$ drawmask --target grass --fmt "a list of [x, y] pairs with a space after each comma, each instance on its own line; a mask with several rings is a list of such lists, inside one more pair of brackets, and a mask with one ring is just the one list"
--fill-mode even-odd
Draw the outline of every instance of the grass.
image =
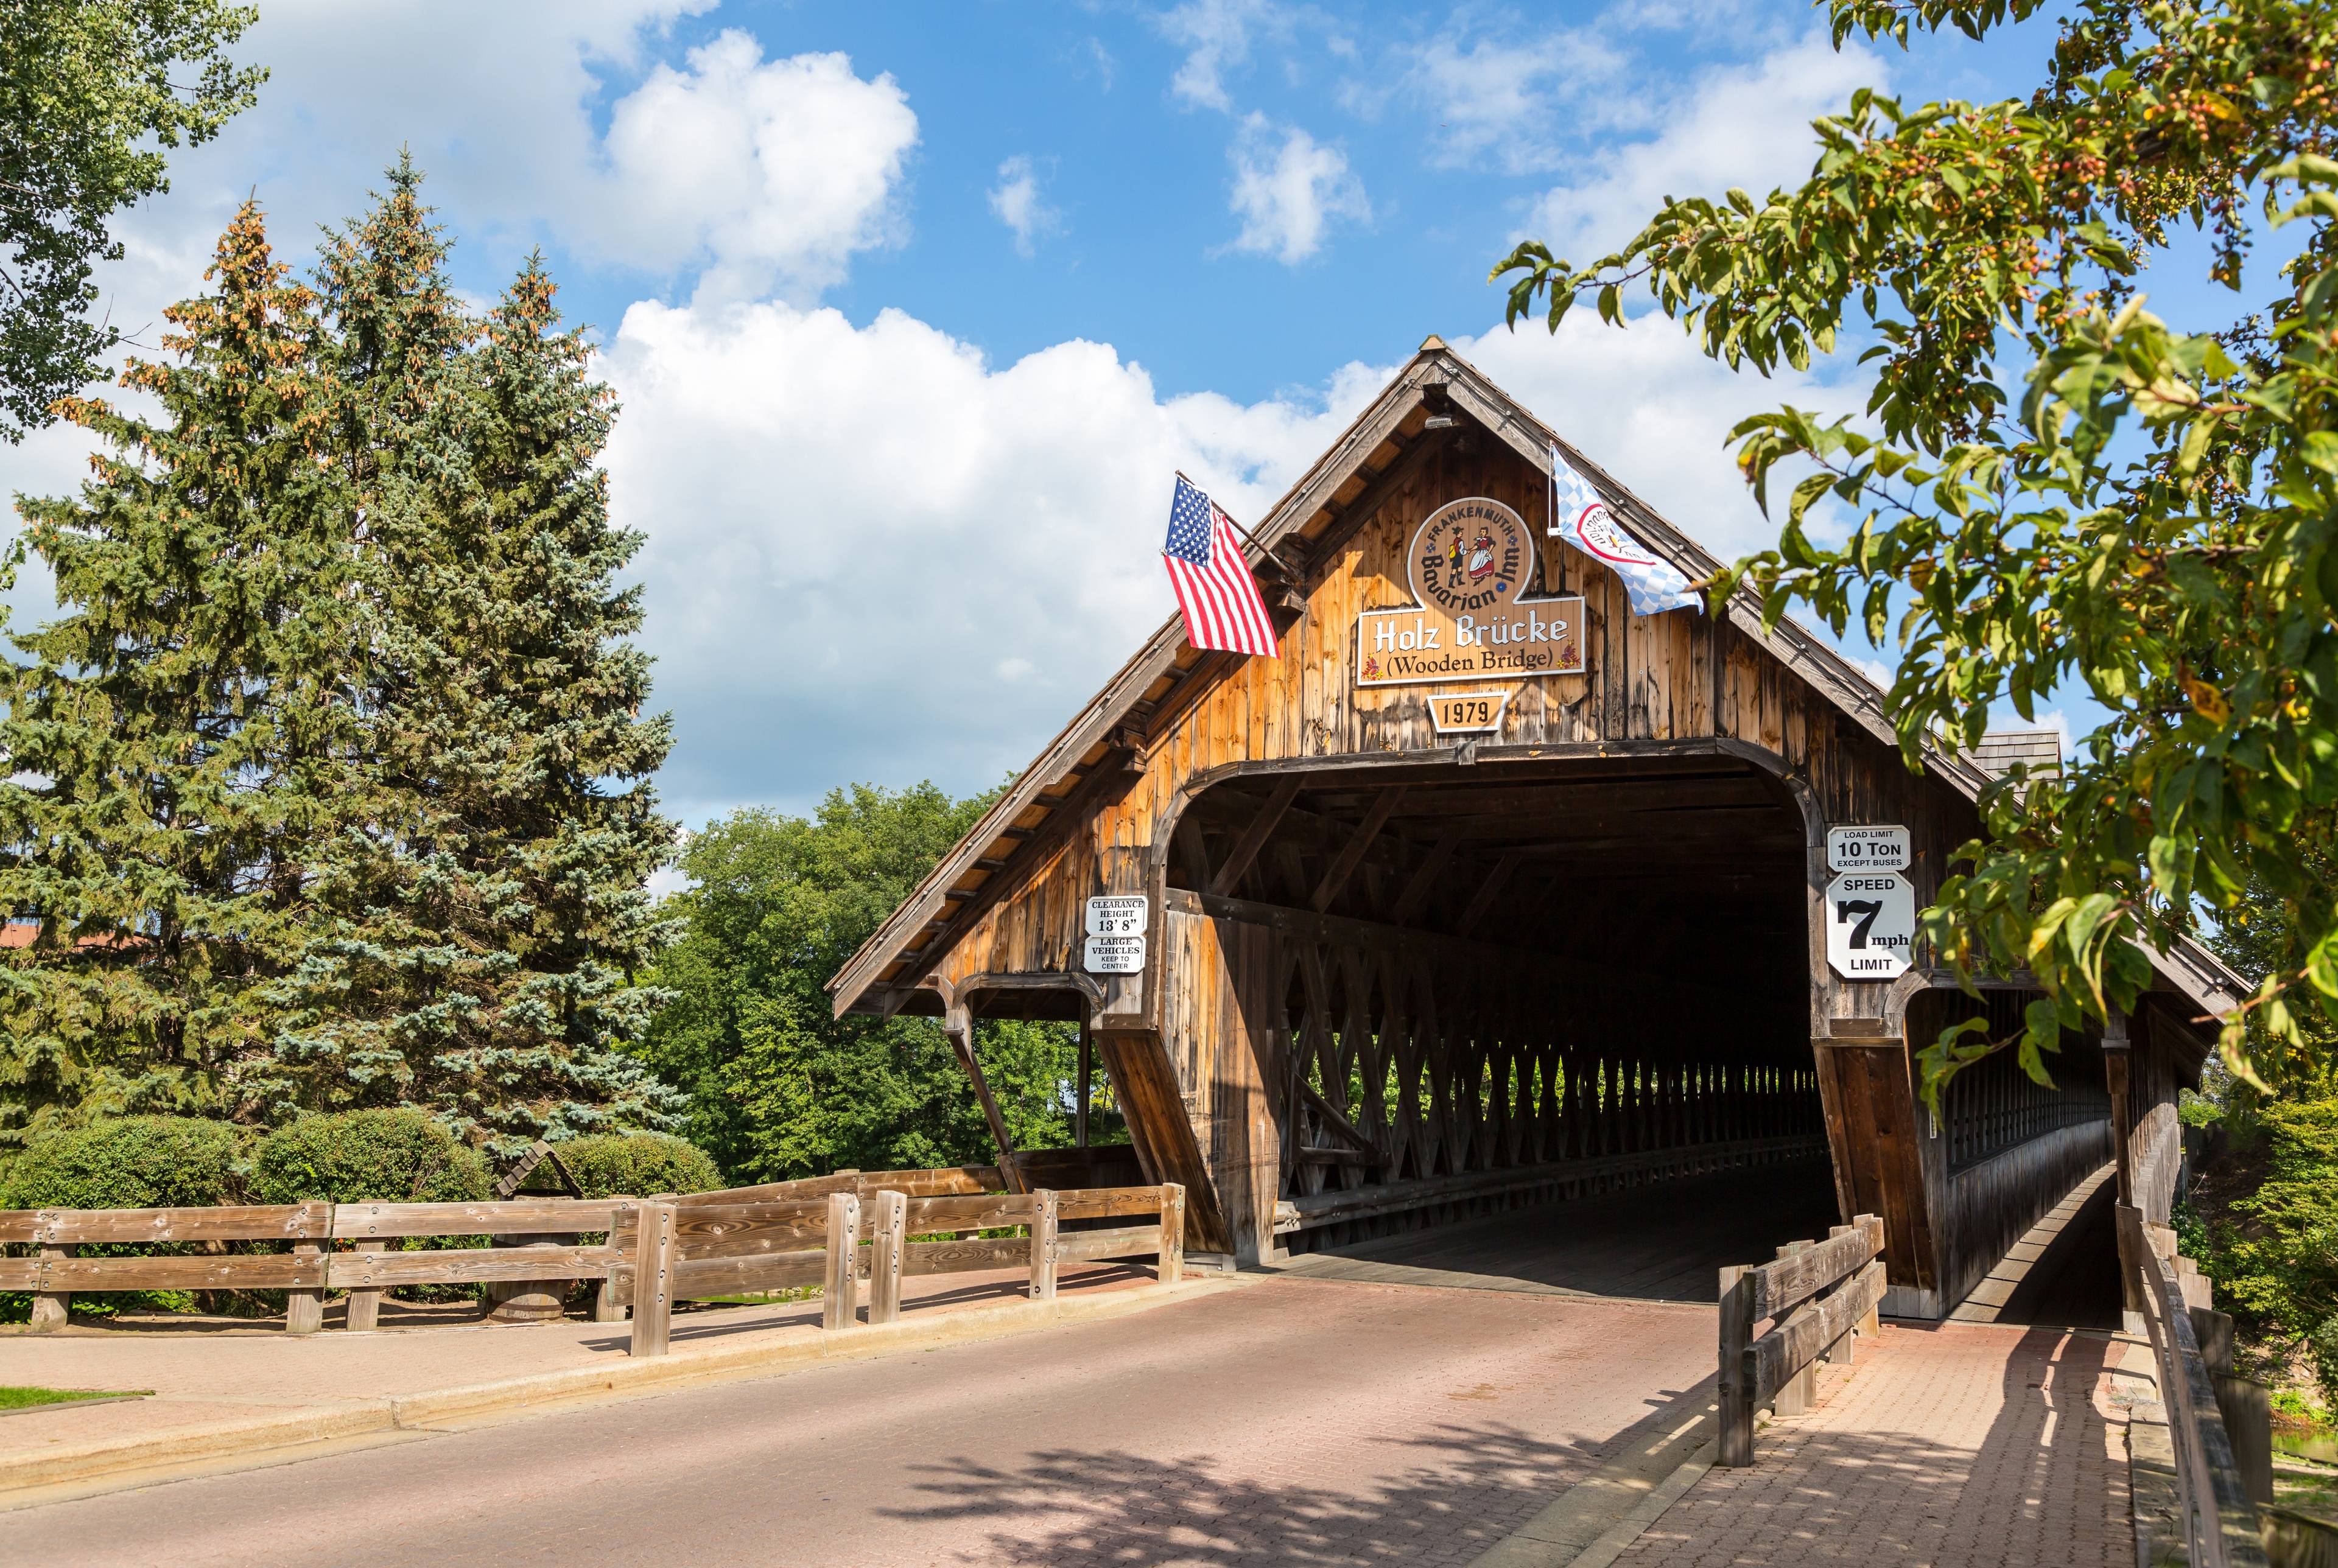
[[85, 1390], [56, 1389], [25, 1386], [0, 1386], [0, 1411], [21, 1409], [47, 1405], [125, 1396], [151, 1396], [152, 1390]]
[[2322, 1475], [2299, 1475], [2301, 1467], [2275, 1471], [2274, 1481], [2275, 1504], [2296, 1511], [2327, 1520], [2338, 1521], [2338, 1469], [2326, 1469]]

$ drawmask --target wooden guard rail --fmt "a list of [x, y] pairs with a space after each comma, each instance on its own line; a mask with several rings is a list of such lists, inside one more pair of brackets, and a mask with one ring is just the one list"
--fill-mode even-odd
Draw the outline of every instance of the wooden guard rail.
[[[286, 1329], [300, 1334], [321, 1328], [324, 1292], [332, 1288], [349, 1291], [349, 1328], [372, 1328], [383, 1289], [411, 1285], [605, 1278], [618, 1259], [609, 1247], [549, 1246], [389, 1251], [386, 1243], [399, 1238], [563, 1234], [607, 1230], [615, 1202], [559, 1199], [491, 1202], [300, 1204], [102, 1210], [0, 1210], [0, 1242], [37, 1247], [35, 1257], [0, 1258], [0, 1289], [34, 1292], [35, 1329], [63, 1325], [73, 1292], [279, 1289], [289, 1291]], [[87, 1258], [76, 1255], [84, 1245], [235, 1242], [290, 1242], [287, 1252]]]
[[[74, 1292], [218, 1289], [288, 1291], [287, 1331], [304, 1334], [322, 1328], [325, 1291], [349, 1291], [349, 1328], [373, 1328], [383, 1290], [402, 1286], [582, 1279], [599, 1281], [594, 1317], [607, 1322], [634, 1306], [634, 1352], [663, 1352], [674, 1300], [824, 1285], [828, 1328], [854, 1322], [858, 1280], [869, 1279], [871, 1323], [897, 1317], [903, 1277], [1027, 1266], [1035, 1298], [1052, 1298], [1059, 1265], [1110, 1258], [1155, 1256], [1163, 1280], [1182, 1275], [1184, 1190], [1176, 1184], [1007, 1194], [995, 1166], [841, 1174], [668, 1198], [418, 1203], [363, 1202], [99, 1210], [0, 1210], [0, 1243], [36, 1249], [31, 1257], [0, 1257], [0, 1289], [34, 1293], [35, 1330], [63, 1325]], [[575, 1235], [606, 1231], [605, 1243], [388, 1250], [402, 1238]], [[89, 1245], [229, 1244], [234, 1242], [289, 1243], [289, 1251], [84, 1258], [77, 1250]], [[976, 1231], [1024, 1227], [1027, 1237], [984, 1240]], [[1150, 1223], [1097, 1228], [1098, 1221], [1143, 1215]]]
[[[611, 1221], [611, 1300], [633, 1308], [632, 1354], [666, 1353], [673, 1303], [695, 1298], [822, 1286], [824, 1328], [841, 1330], [858, 1323], [859, 1282], [868, 1279], [868, 1323], [881, 1324], [899, 1318], [903, 1278], [1027, 1267], [1032, 1299], [1052, 1299], [1062, 1264], [1153, 1256], [1162, 1283], [1182, 1278], [1185, 1190], [1173, 1183], [1133, 1188], [917, 1195], [881, 1186], [867, 1196], [843, 1185], [823, 1196], [735, 1202], [736, 1192], [695, 1195], [693, 1199], [620, 1203]], [[1020, 1227], [1025, 1236], [985, 1239], [975, 1232]], [[1149, 1224], [1094, 1226], [1093, 1221], [1150, 1216]]]
[[2122, 1203], [2116, 1207], [2118, 1249], [2131, 1301], [2143, 1318], [2153, 1348], [2175, 1462], [2177, 1497], [2191, 1568], [2260, 1568], [2267, 1563], [2258, 1516], [2220, 1405], [2214, 1376], [2203, 1353], [2185, 1285], [2189, 1261], [2176, 1255], [2175, 1233], [2165, 1225], [2147, 1222], [2143, 1210]]
[[[0, 1243], [37, 1248], [34, 1257], [0, 1259], [0, 1289], [33, 1292], [34, 1331], [64, 1326], [74, 1292], [286, 1289], [288, 1331], [307, 1333], [321, 1328], [323, 1295], [330, 1288], [349, 1291], [349, 1328], [373, 1328], [382, 1290], [401, 1286], [586, 1279], [604, 1281], [595, 1317], [615, 1320], [606, 1285], [620, 1259], [606, 1248], [546, 1246], [388, 1251], [391, 1240], [427, 1237], [578, 1235], [608, 1230], [619, 1200], [538, 1199], [478, 1202], [232, 1205], [157, 1209], [0, 1210]], [[795, 1199], [889, 1187], [920, 1195], [992, 1192], [1005, 1185], [995, 1165], [835, 1174], [678, 1198], [680, 1205]], [[76, 1256], [82, 1245], [223, 1244], [289, 1241], [290, 1252], [97, 1258]]]
[[[1754, 1463], [1754, 1418], [1766, 1406], [1781, 1416], [1803, 1414], [1814, 1392], [1817, 1360], [1850, 1362], [1855, 1332], [1874, 1333], [1885, 1280], [1883, 1225], [1876, 1215], [1861, 1215], [1851, 1225], [1834, 1227], [1826, 1241], [1787, 1244], [1771, 1264], [1724, 1267], [1720, 1272], [1718, 1464], [1744, 1467]], [[1773, 1328], [1756, 1337], [1754, 1329], [1766, 1319]]]

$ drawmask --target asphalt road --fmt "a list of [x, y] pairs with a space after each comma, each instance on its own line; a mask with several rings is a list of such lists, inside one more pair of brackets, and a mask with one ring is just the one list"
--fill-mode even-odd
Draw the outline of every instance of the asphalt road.
[[1702, 1406], [1713, 1370], [1710, 1311], [1673, 1305], [1273, 1278], [1125, 1318], [628, 1402], [25, 1511], [0, 1518], [0, 1562], [14, 1565], [460, 1565], [1038, 1563], [1467, 1563], [1635, 1437]]

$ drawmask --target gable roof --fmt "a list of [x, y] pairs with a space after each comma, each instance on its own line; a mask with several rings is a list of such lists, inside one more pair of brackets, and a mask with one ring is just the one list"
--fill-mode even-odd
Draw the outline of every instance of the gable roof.
[[[1173, 613], [828, 983], [840, 1015], [880, 991], [877, 1011], [892, 1014], [905, 997], [899, 980], [925, 969], [991, 900], [983, 895], [1056, 814], [1081, 803], [1098, 773], [1142, 749], [1144, 720], [1184, 684], [1232, 666], [1228, 656], [1195, 651], [1184, 640], [1183, 620]], [[1639, 541], [1696, 582], [1712, 576], [1723, 564], [1562, 438], [1442, 341], [1434, 335], [1258, 524], [1243, 551], [1252, 568], [1289, 571], [1283, 550], [1311, 564], [1305, 547], [1360, 512], [1376, 511], [1398, 466], [1429, 444], [1399, 429], [1436, 389], [1540, 472], [1547, 474], [1552, 444], [1598, 491]], [[1723, 608], [1730, 622], [1864, 730], [1889, 747], [1899, 745], [1877, 686], [1813, 633], [1790, 620], [1765, 628], [1757, 595], [1743, 589]], [[2149, 956], [2191, 999], [2210, 1012], [2237, 1004], [2246, 990], [2215, 957], [2187, 940], [2177, 954]], [[1927, 739], [1921, 754], [1925, 772], [1975, 800], [1993, 775], [1974, 759]]]

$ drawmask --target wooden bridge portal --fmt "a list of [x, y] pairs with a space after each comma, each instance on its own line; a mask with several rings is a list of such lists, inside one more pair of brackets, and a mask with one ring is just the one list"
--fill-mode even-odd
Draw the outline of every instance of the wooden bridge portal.
[[[1744, 603], [1638, 616], [1608, 567], [1549, 532], [1549, 454], [1556, 444], [1639, 542], [1699, 580], [1717, 564], [1433, 338], [1258, 527], [1251, 557], [1282, 632], [1278, 659], [1198, 652], [1164, 625], [832, 982], [837, 1009], [941, 1014], [981, 1096], [979, 1020], [998, 1014], [1076, 1019], [1113, 1084], [1146, 1181], [1185, 1183], [1194, 1247], [1243, 1262], [1517, 1205], [1733, 1171], [1754, 1181], [1826, 1171], [1841, 1213], [1884, 1217], [1893, 1312], [1938, 1318], [1964, 1298], [2029, 1225], [2113, 1153], [2116, 1123], [2170, 1104], [2211, 1044], [2199, 1016], [2239, 999], [2235, 982], [2197, 949], [2152, 956], [2156, 986], [2121, 1040], [2068, 1039], [2049, 1090], [1999, 1058], [1957, 1080], [1936, 1124], [1916, 1096], [1911, 1052], [1953, 1019], [1985, 1011], [1995, 1035], [2016, 1026], [2028, 995], [2016, 975], [1969, 996], [1914, 952], [1887, 976], [1849, 978], [1827, 960], [1828, 828], [1894, 823], [1908, 829], [1913, 898], [1929, 901], [1990, 776], [1977, 759], [1935, 748], [1914, 772], [1900, 759], [1874, 687], [1817, 639]], [[1002, 1167], [1030, 1184], [1075, 1184], [1109, 1152], [1013, 1150], [994, 1111]], [[1109, 958], [1090, 947], [1087, 906], [1111, 897], [1136, 927]]]

